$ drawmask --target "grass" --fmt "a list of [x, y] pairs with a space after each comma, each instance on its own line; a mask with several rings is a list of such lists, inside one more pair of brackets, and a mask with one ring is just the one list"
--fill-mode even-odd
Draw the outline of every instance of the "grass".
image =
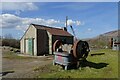
[[[86, 62], [81, 62], [80, 67], [78, 69], [64, 70], [63, 70], [61, 66], [58, 65], [54, 66], [53, 67], [52, 62], [48, 65], [47, 65], [40, 67], [36, 66], [33, 70], [34, 71], [38, 73], [39, 73], [37, 77], [38, 78], [118, 78], [118, 51], [114, 51], [109, 49], [103, 49], [101, 50], [91, 51], [88, 57]], [[19, 59], [17, 60], [22, 59], [30, 59], [34, 57], [29, 57], [19, 56], [13, 52], [9, 51], [4, 51], [3, 54], [3, 58], [12, 59]], [[94, 56], [91, 56], [91, 54], [94, 54]], [[100, 55], [101, 53], [105, 53], [101, 55]], [[119, 58], [119, 62], [120, 64], [120, 60]]]
[[[118, 78], [118, 51], [114, 51], [109, 49], [103, 49], [101, 50], [91, 51], [89, 55], [88, 57], [86, 62], [81, 62], [79, 69], [63, 70], [59, 65], [55, 66], [52, 65], [52, 63], [48, 65], [47, 66], [34, 68], [34, 71], [40, 71], [40, 72], [39, 76], [36, 77], [41, 78]], [[96, 55], [101, 53], [106, 53], [102, 55]], [[90, 54], [97, 54], [93, 56], [90, 56]]]
[[3, 51], [2, 57], [4, 58], [11, 59], [32, 59], [30, 58], [35, 59], [32, 57], [20, 56], [18, 56], [18, 54], [11, 51]]

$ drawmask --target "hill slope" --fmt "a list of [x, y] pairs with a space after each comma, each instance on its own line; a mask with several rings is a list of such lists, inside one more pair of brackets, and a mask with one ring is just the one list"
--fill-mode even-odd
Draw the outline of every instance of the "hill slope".
[[118, 36], [118, 33], [120, 33], [120, 30], [115, 30], [113, 31], [112, 31], [102, 34], [104, 36], [109, 36], [113, 37], [114, 36]]
[[106, 47], [111, 48], [111, 43], [110, 45], [111, 41], [111, 38], [119, 35], [117, 34], [120, 33], [120, 30], [115, 30], [113, 31], [107, 32], [96, 37], [85, 40], [88, 41], [89, 44], [91, 48], [108, 48]]

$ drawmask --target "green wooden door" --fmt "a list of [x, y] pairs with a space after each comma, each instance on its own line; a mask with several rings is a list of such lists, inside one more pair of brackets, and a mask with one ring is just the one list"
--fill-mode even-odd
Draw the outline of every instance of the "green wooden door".
[[30, 55], [33, 55], [33, 45], [34, 47], [33, 43], [33, 39], [31, 38], [30, 38], [28, 40], [28, 51]]

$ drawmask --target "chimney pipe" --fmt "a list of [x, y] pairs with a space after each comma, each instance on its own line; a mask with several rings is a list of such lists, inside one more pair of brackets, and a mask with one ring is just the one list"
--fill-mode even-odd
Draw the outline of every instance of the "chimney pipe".
[[64, 27], [63, 28], [64, 31], [67, 31], [67, 27], [68, 25], [67, 24], [68, 16], [66, 16], [66, 26]]
[[67, 27], [68, 25], [67, 24], [68, 16], [66, 16], [66, 27], [64, 27], [64, 30], [67, 31]]

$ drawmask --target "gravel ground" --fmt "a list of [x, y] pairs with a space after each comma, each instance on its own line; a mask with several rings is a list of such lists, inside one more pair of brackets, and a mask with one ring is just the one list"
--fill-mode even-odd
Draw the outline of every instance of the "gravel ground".
[[[53, 57], [52, 56], [48, 56], [36, 57], [33, 58], [33, 57], [26, 59], [28, 58], [24, 59], [13, 59], [5, 57], [4, 53], [2, 59], [2, 68], [3, 76], [1, 77], [6, 78], [35, 78], [36, 77], [38, 73], [33, 70], [38, 67], [42, 67], [52, 63]], [[27, 57], [29, 57], [28, 55]]]

